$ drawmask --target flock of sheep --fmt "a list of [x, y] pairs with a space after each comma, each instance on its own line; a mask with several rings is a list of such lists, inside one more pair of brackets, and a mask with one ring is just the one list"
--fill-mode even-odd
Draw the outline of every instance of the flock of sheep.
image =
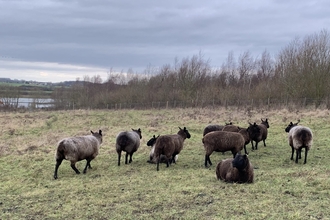
[[[268, 120], [261, 120], [261, 124], [250, 123], [248, 128], [241, 128], [230, 123], [223, 126], [219, 125], [209, 125], [204, 129], [202, 141], [205, 151], [205, 167], [212, 165], [210, 155], [214, 152], [221, 152], [232, 151], [233, 158], [226, 159], [219, 162], [216, 167], [216, 173], [217, 179], [227, 182], [248, 183], [252, 183], [254, 178], [253, 167], [248, 158], [248, 153], [246, 149], [246, 145], [251, 142], [252, 146], [252, 150], [258, 149], [258, 143], [262, 141], [265, 147], [266, 145], [265, 141], [267, 138], [269, 125]], [[82, 173], [86, 173], [87, 168], [91, 168], [90, 162], [98, 155], [100, 146], [102, 142], [102, 131], [97, 132], [91, 131], [90, 135], [84, 136], [65, 138], [58, 143], [55, 155], [56, 162], [54, 174], [54, 179], [58, 178], [57, 173], [59, 167], [64, 159], [69, 160], [74, 171], [78, 174], [81, 172], [75, 167], [76, 161], [86, 160], [86, 165]], [[168, 168], [171, 163], [176, 163], [179, 154], [183, 148], [184, 140], [191, 137], [187, 127], [180, 128], [177, 134], [153, 136], [147, 143], [151, 148], [148, 162], [157, 164], [157, 172], [159, 169], [159, 164], [165, 162]], [[304, 163], [307, 163], [307, 155], [312, 145], [313, 139], [313, 135], [310, 128], [298, 125], [299, 121], [296, 123], [290, 123], [285, 130], [288, 134], [289, 145], [292, 149], [291, 161], [296, 150], [296, 157], [295, 162], [298, 163], [298, 159], [301, 159], [301, 151], [305, 147], [305, 156]], [[141, 128], [130, 131], [124, 131], [119, 133], [116, 138], [116, 149], [118, 156], [118, 166], [120, 166], [121, 155], [122, 151], [126, 152], [125, 159], [125, 164], [132, 162], [133, 153], [137, 151], [140, 145], [140, 140], [142, 136]], [[240, 154], [244, 147], [245, 155]]]

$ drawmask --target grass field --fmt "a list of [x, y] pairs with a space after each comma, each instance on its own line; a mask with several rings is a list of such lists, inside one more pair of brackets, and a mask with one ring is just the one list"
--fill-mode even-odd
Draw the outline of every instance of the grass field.
[[[190, 109], [147, 110], [91, 111], [86, 110], [19, 113], [0, 113], [0, 213], [0, 219], [330, 219], [330, 166], [329, 153], [330, 115], [328, 110], [303, 110], [299, 111], [277, 110], [257, 112], [233, 109]], [[223, 154], [214, 152], [211, 156], [213, 164], [210, 168], [204, 168], [204, 151], [201, 140], [204, 127], [210, 123], [223, 124], [230, 121], [242, 127], [247, 127], [248, 121], [260, 123], [260, 118], [268, 118], [270, 125], [266, 148], [260, 143], [257, 151], [252, 151], [248, 144], [249, 158], [255, 169], [255, 182], [251, 184], [228, 184], [217, 180], [215, 176], [215, 165], [222, 159], [232, 157], [230, 152]], [[53, 179], [55, 163], [54, 155], [57, 142], [65, 137], [89, 134], [90, 130], [97, 131], [103, 130], [103, 143], [98, 157], [90, 163], [94, 167], [85, 174], [76, 175], [70, 166], [68, 161], [64, 161], [59, 168], [57, 181]], [[152, 135], [177, 133], [179, 127], [186, 126], [192, 137], [186, 141], [177, 163], [167, 168], [163, 163], [157, 173], [155, 165], [147, 163], [150, 149], [146, 143]], [[307, 160], [307, 164], [303, 165], [303, 159], [297, 164], [290, 160], [291, 152], [284, 129], [290, 121], [296, 122], [297, 118], [301, 120], [300, 124], [308, 126], [314, 131], [314, 143]], [[133, 156], [133, 163], [126, 165], [122, 156], [121, 166], [117, 167], [117, 154], [115, 150], [115, 138], [119, 131], [141, 128], [142, 134], [141, 146]], [[77, 163], [80, 172], [84, 168], [85, 160]]]

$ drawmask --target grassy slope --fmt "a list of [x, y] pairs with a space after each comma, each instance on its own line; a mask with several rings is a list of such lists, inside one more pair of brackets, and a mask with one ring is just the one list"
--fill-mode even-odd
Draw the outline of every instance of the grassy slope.
[[[299, 112], [277, 111], [266, 111], [262, 112], [218, 109], [177, 109], [173, 110], [74, 111], [15, 113], [0, 113], [0, 133], [0, 219], [56, 219], [61, 218], [70, 219], [146, 219], [151, 218], [176, 219], [180, 218], [191, 219], [320, 219], [329, 217], [330, 175], [327, 145], [329, 138], [329, 111], [316, 110]], [[228, 184], [215, 180], [215, 166], [219, 160], [232, 156], [228, 151], [225, 155], [216, 152], [211, 155], [213, 166], [207, 169], [203, 167], [204, 159], [204, 151], [201, 141], [203, 129], [209, 123], [223, 124], [230, 121], [243, 127], [247, 127], [247, 122], [259, 121], [261, 117], [269, 119], [270, 125], [267, 147], [260, 145], [258, 151], [251, 151], [251, 145], [248, 145], [249, 157], [255, 168], [255, 184]], [[54, 154], [57, 142], [64, 137], [88, 134], [90, 129], [96, 131], [102, 128], [104, 135], [104, 139], [99, 156], [91, 163], [93, 169], [88, 171], [86, 175], [76, 175], [69, 165], [69, 161], [64, 161], [59, 169], [58, 180], [53, 180], [54, 164]], [[178, 163], [167, 168], [163, 163], [158, 173], [155, 166], [147, 163], [150, 148], [145, 145], [151, 135], [176, 133], [178, 126], [186, 126], [192, 135], [191, 139], [185, 140], [185, 146], [179, 157]], [[300, 117], [301, 124], [309, 126], [314, 132], [314, 145], [308, 156], [307, 164], [303, 165], [301, 159], [297, 165], [290, 158], [291, 150], [288, 145], [284, 129], [290, 121], [296, 121]], [[132, 164], [125, 165], [123, 157], [121, 166], [117, 167], [117, 155], [114, 148], [116, 134], [121, 131], [141, 127], [143, 136], [139, 150], [134, 154]], [[82, 170], [86, 162], [82, 161], [77, 164], [78, 169]]]

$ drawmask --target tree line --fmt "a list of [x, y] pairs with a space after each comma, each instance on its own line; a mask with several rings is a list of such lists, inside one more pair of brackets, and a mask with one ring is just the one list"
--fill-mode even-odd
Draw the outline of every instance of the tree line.
[[176, 103], [184, 103], [188, 106], [204, 107], [210, 105], [251, 105], [279, 103], [289, 103], [301, 106], [312, 105], [316, 107], [323, 105], [330, 108], [328, 89], [330, 85], [330, 35], [325, 29], [317, 33], [300, 38], [295, 38], [274, 57], [266, 49], [259, 57], [253, 57], [248, 50], [237, 57], [234, 56], [233, 52], [229, 52], [226, 60], [216, 68], [212, 67], [209, 60], [204, 57], [202, 53], [181, 59], [175, 59], [173, 64], [166, 64], [159, 68], [148, 67], [141, 73], [135, 73], [131, 70], [126, 73], [116, 73], [109, 71], [107, 80], [103, 82], [100, 76], [85, 76], [69, 87], [57, 87], [51, 95], [55, 102], [55, 107], [59, 109], [68, 108], [111, 108], [121, 106], [133, 106], [138, 103], [147, 107], [160, 106]]

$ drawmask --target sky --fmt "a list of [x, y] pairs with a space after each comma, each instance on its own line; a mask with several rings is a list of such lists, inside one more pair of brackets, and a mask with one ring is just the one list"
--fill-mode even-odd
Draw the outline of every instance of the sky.
[[330, 0], [310, 0], [306, 1], [296, 0], [210, 0], [206, 1], [188, 0], [168, 0], [164, 1], [148, 0], [0, 0], [0, 77], [47, 82], [58, 82], [82, 79], [86, 76], [92, 77], [98, 75], [105, 81], [110, 72], [131, 72], [142, 74], [149, 68], [157, 69], [167, 64], [173, 65], [176, 59], [181, 60], [201, 53], [205, 59], [209, 60], [212, 67], [216, 68], [225, 62], [230, 51], [236, 57], [247, 51], [254, 57], [259, 57], [265, 49], [274, 57], [291, 42], [296, 38], [303, 38], [309, 35], [316, 34], [323, 30], [329, 31], [330, 23]]

